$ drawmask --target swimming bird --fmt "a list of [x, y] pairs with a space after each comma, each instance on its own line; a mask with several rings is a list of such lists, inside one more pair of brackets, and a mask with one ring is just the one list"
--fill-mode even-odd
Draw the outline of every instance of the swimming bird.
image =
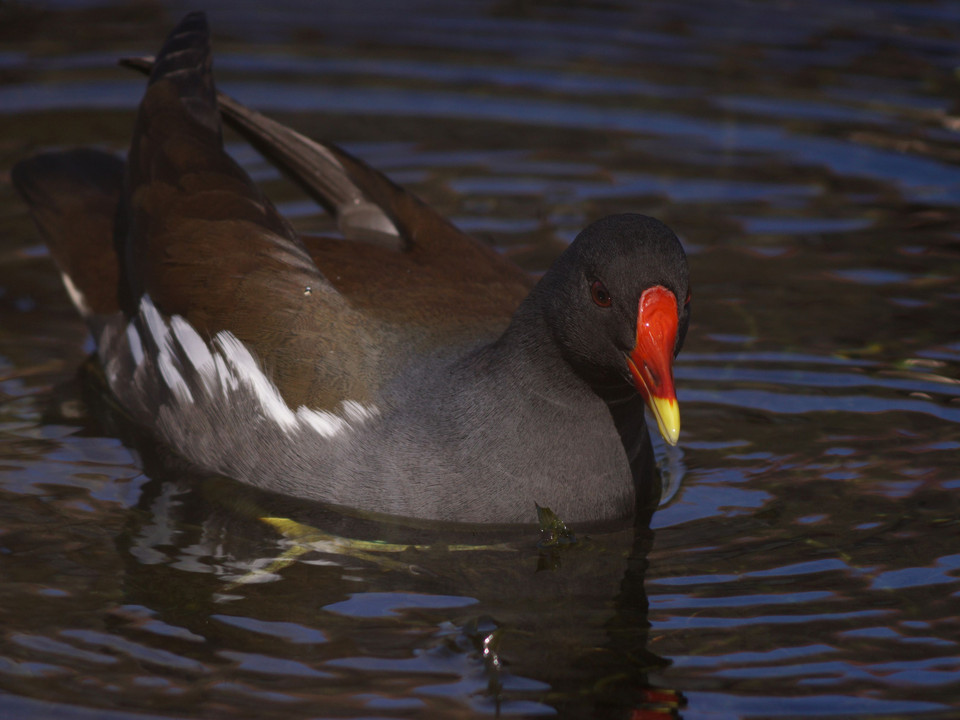
[[[63, 277], [67, 291], [90, 328], [108, 386], [127, 416], [193, 465], [264, 489], [359, 511], [409, 518], [476, 523], [534, 523], [539, 503], [571, 524], [630, 518], [652, 457], [643, 405], [649, 407], [666, 442], [676, 444], [680, 425], [671, 364], [683, 343], [691, 313], [687, 258], [675, 234], [659, 221], [636, 213], [607, 216], [588, 225], [537, 281], [496, 251], [464, 234], [422, 201], [340, 147], [312, 140], [218, 93], [213, 82], [209, 29], [203, 13], [187, 15], [167, 38], [150, 72], [126, 160], [92, 148], [53, 152], [22, 160], [11, 173]], [[334, 214], [340, 233], [337, 237], [300, 236], [223, 147], [222, 117]]]

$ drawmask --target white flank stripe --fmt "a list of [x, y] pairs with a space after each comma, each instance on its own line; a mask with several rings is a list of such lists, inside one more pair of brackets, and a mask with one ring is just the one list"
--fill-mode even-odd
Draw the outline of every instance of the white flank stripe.
[[143, 320], [158, 349], [157, 366], [165, 383], [170, 389], [178, 401], [193, 403], [193, 397], [188, 385], [173, 361], [170, 332], [168, 326], [148, 295], [144, 294], [141, 300], [140, 309], [140, 316]]
[[189, 361], [199, 375], [208, 395], [212, 395], [222, 387], [218, 377], [217, 364], [213, 354], [207, 344], [196, 331], [183, 317], [176, 315], [171, 318], [170, 325], [174, 337]]
[[221, 391], [226, 394], [239, 388], [239, 382], [237, 376], [228, 366], [225, 358], [218, 351], [214, 356], [215, 365]]
[[135, 366], [139, 366], [143, 361], [144, 357], [142, 342], [139, 334], [133, 322], [127, 323], [126, 333], [127, 341]]
[[227, 361], [236, 371], [239, 380], [250, 388], [255, 394], [268, 417], [274, 420], [286, 430], [293, 430], [297, 425], [297, 418], [293, 411], [288, 407], [277, 389], [261, 370], [257, 362], [245, 345], [229, 332], [223, 330], [215, 338], [216, 345]]
[[[140, 307], [140, 330], [132, 321], [127, 325], [125, 339], [138, 372], [149, 370], [151, 363], [144, 363], [145, 351], [142, 333], [148, 334], [157, 348], [156, 367], [164, 384], [169, 388], [177, 403], [195, 403], [194, 391], [201, 394], [200, 400], [231, 404], [233, 394], [243, 391], [256, 398], [266, 419], [276, 422], [286, 433], [311, 430], [326, 439], [334, 438], [377, 416], [379, 412], [375, 406], [365, 406], [353, 400], [342, 401], [338, 412], [313, 409], [303, 406], [294, 411], [286, 404], [278, 389], [263, 371], [258, 361], [247, 346], [229, 331], [220, 331], [209, 345], [181, 315], [172, 316], [168, 322], [156, 308], [149, 296], [143, 295]], [[184, 375], [192, 380], [189, 384]]]
[[82, 316], [87, 317], [93, 313], [83, 294], [76, 286], [70, 277], [65, 273], [61, 273], [61, 278], [71, 300]]
[[343, 414], [348, 421], [354, 423], [362, 423], [377, 416], [379, 413], [375, 406], [366, 407], [358, 402], [351, 400], [342, 401]]
[[141, 299], [140, 308], [140, 315], [147, 327], [148, 332], [152, 337], [160, 352], [169, 352], [169, 333], [165, 322], [148, 295], [144, 294]]
[[193, 403], [193, 397], [189, 387], [177, 368], [173, 364], [171, 356], [168, 352], [161, 352], [158, 357], [158, 367], [166, 384], [174, 394], [179, 401]]
[[332, 438], [349, 428], [345, 420], [332, 413], [320, 410], [312, 410], [302, 405], [297, 411], [297, 417], [302, 421], [307, 424], [320, 435], [326, 438]]

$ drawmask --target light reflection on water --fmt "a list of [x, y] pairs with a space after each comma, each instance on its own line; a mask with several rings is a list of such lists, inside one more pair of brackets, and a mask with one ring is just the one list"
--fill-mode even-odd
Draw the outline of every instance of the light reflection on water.
[[[958, 500], [960, 485], [960, 293], [960, 227], [955, 119], [956, 3], [869, 3], [843, 0], [813, 13], [773, 4], [692, 2], [572, 8], [423, 4], [415, 11], [372, 1], [350, 11], [284, 3], [214, 10], [222, 86], [243, 101], [345, 146], [416, 190], [457, 222], [534, 271], [540, 271], [590, 217], [635, 209], [662, 217], [679, 232], [691, 257], [695, 320], [676, 371], [685, 427], [679, 450], [658, 449], [667, 487], [649, 527], [601, 534], [559, 552], [538, 550], [535, 535], [494, 537], [366, 524], [282, 504], [167, 465], [147, 450], [142, 460], [91, 417], [72, 374], [90, 348], [21, 207], [0, 179], [0, 522], [0, 716], [43, 717], [445, 717], [480, 714], [624, 717], [641, 710], [693, 718], [851, 716], [948, 717], [960, 703]], [[63, 10], [9, 16], [0, 63], [0, 168], [37, 146], [82, 143], [123, 149], [143, 82], [112, 67], [116, 56], [151, 51], [178, 14], [134, 5], [104, 41], [104, 19]], [[230, 150], [299, 226], [321, 230], [329, 223], [247, 147], [230, 140]], [[314, 530], [259, 519], [291, 513]]]

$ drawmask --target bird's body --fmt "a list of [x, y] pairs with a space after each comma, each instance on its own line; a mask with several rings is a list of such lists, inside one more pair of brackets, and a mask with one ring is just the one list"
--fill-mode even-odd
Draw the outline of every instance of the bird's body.
[[[684, 254], [674, 235], [657, 221], [637, 215], [614, 216], [590, 225], [538, 283], [491, 249], [465, 236], [422, 202], [335, 146], [313, 142], [215, 93], [206, 25], [202, 15], [191, 15], [169, 36], [153, 70], [126, 164], [103, 152], [80, 150], [38, 156], [17, 166], [13, 180], [29, 204], [74, 301], [90, 325], [109, 386], [131, 418], [196, 465], [266, 489], [366, 511], [423, 519], [504, 523], [533, 522], [538, 502], [572, 523], [628, 518], [651, 451], [642, 412], [646, 400], [673, 443], [677, 432], [670, 362], [683, 343], [690, 293]], [[299, 237], [222, 147], [220, 109], [229, 121], [337, 216], [344, 238]]]

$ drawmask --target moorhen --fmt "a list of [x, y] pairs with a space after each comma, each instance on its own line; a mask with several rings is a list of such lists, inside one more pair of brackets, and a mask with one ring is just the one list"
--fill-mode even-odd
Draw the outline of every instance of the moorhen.
[[[682, 345], [689, 320], [690, 292], [686, 256], [676, 236], [661, 222], [635, 213], [607, 217], [588, 225], [537, 283], [509, 260], [465, 235], [417, 198], [335, 145], [315, 142], [215, 92], [206, 18], [190, 14], [171, 32], [157, 58], [139, 110], [127, 161], [91, 148], [49, 153], [21, 161], [13, 170], [13, 183], [27, 201], [72, 299], [91, 329], [107, 383], [128, 416], [196, 466], [272, 491], [357, 510], [418, 519], [484, 523], [535, 523], [538, 502], [568, 522], [589, 523], [630, 517], [652, 451], [643, 415], [647, 403], [666, 442], [677, 443], [679, 422], [671, 365]], [[300, 237], [223, 147], [221, 115], [334, 213], [342, 237]]]

